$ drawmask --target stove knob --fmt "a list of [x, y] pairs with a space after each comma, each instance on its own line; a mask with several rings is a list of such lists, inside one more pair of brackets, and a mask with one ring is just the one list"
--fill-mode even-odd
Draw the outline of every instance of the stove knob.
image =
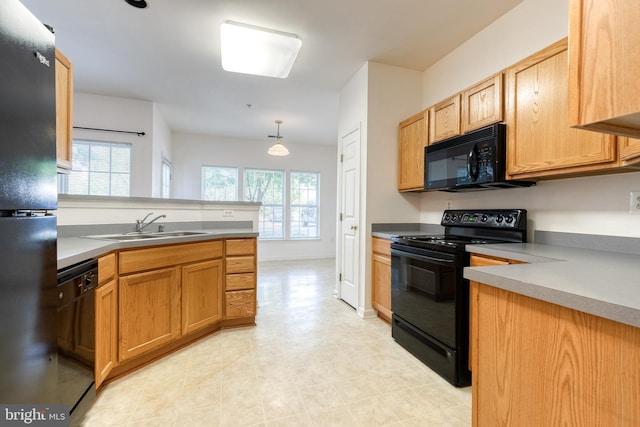
[[449, 214], [445, 214], [444, 218], [444, 222], [449, 222], [451, 217], [450, 216]]
[[456, 214], [453, 214], [451, 218], [452, 220], [452, 222], [456, 222], [458, 218]]
[[481, 220], [483, 222], [487, 222], [488, 218], [487, 215], [482, 215]]
[[496, 221], [498, 224], [502, 223], [502, 222], [504, 218], [502, 214], [499, 214], [496, 219]]
[[509, 224], [511, 224], [514, 220], [514, 218], [510, 215], [509, 214], [506, 218], [506, 222]]

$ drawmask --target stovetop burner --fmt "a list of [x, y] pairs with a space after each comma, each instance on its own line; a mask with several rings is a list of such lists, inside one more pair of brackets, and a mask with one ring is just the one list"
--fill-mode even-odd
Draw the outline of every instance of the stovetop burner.
[[514, 210], [446, 210], [443, 214], [441, 225], [445, 226], [445, 235], [412, 235], [400, 236], [393, 239], [393, 243], [416, 247], [430, 249], [464, 250], [466, 244], [481, 244], [511, 242], [526, 242], [526, 211], [519, 209]]

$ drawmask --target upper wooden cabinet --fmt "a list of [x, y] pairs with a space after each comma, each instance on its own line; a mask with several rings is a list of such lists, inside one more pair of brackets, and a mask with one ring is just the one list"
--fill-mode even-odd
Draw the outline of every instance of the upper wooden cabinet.
[[463, 91], [462, 96], [462, 134], [471, 131], [496, 123], [503, 121], [503, 73], [501, 72]]
[[428, 110], [424, 110], [399, 123], [398, 148], [398, 191], [408, 191], [423, 190], [424, 186], [424, 149], [428, 144], [428, 137], [427, 133], [428, 123]]
[[429, 144], [431, 144], [461, 134], [461, 94], [459, 93], [438, 103], [431, 107], [429, 112], [431, 120], [429, 124]]
[[569, 74], [569, 124], [587, 129], [633, 137], [640, 137], [640, 51], [638, 47], [640, 43], [640, 8], [637, 0], [619, 0], [613, 1], [591, 0], [569, 0], [569, 39], [570, 43]]
[[507, 173], [510, 179], [525, 179], [537, 177], [583, 174], [592, 171], [601, 171], [619, 166], [616, 136], [570, 128], [568, 124], [568, 63], [567, 40], [564, 39], [514, 65], [507, 70]]
[[620, 145], [620, 158], [623, 166], [634, 165], [640, 163], [640, 139], [629, 138], [625, 137], [619, 137]]
[[55, 70], [56, 92], [56, 152], [58, 172], [67, 173], [72, 169], [72, 115], [73, 93], [73, 68], [72, 64], [66, 56], [57, 49], [55, 51]]

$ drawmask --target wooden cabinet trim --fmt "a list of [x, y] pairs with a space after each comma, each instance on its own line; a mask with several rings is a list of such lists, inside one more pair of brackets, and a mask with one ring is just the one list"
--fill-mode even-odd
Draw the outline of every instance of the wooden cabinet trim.
[[389, 256], [391, 255], [390, 249], [391, 241], [387, 239], [375, 237], [372, 237], [372, 252], [381, 254]]
[[96, 289], [95, 296], [96, 300], [95, 309], [95, 363], [94, 381], [95, 380], [97, 390], [116, 366], [118, 355], [117, 349], [118, 343], [118, 288], [116, 279], [111, 279]]

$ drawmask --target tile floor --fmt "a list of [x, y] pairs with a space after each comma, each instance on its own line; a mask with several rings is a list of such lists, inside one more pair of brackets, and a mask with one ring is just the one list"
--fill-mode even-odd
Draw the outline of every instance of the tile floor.
[[257, 326], [223, 330], [123, 378], [107, 385], [80, 420], [72, 420], [72, 425], [93, 426], [296, 426], [453, 426], [458, 427], [470, 425], [471, 388], [458, 389], [450, 385], [394, 342], [388, 324], [376, 318], [362, 320], [348, 305], [332, 297], [335, 275], [334, 260], [311, 260], [307, 261], [265, 262], [259, 264]]

